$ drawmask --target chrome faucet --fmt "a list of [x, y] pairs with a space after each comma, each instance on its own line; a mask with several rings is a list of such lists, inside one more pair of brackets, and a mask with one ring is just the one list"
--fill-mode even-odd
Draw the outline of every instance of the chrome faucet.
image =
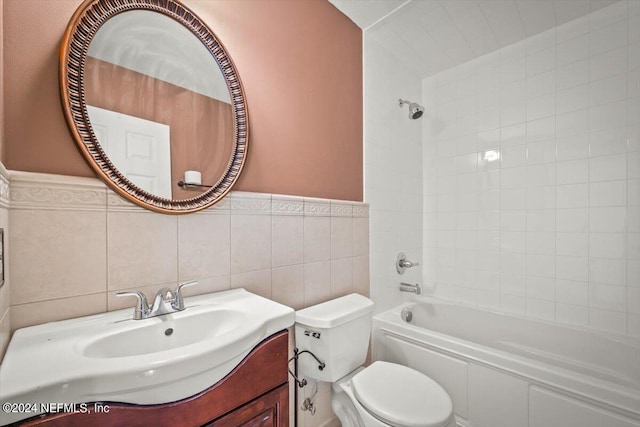
[[165, 286], [157, 292], [154, 298], [153, 304], [150, 306], [147, 302], [146, 296], [142, 293], [138, 291], [126, 292], [119, 292], [115, 295], [119, 297], [130, 296], [135, 296], [138, 300], [134, 312], [133, 320], [139, 320], [162, 315], [184, 310], [184, 299], [182, 295], [182, 288], [197, 284], [197, 281], [189, 281], [179, 284], [175, 291]]
[[419, 284], [410, 284], [402, 282], [401, 283], [399, 287], [399, 288], [401, 292], [410, 292], [415, 293], [418, 295], [422, 294], [421, 293], [421, 288]]
[[407, 270], [406, 269], [414, 267], [420, 265], [418, 262], [413, 262], [408, 260], [404, 252], [400, 252], [397, 257], [396, 262], [396, 269], [398, 273], [399, 274], [403, 274]]

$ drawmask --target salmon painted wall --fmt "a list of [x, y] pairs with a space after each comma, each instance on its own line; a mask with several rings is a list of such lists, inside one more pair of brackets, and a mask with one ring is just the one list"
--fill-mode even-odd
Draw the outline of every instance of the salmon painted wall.
[[[362, 93], [362, 34], [360, 29], [325, 0], [252, 0], [242, 1], [220, 0], [207, 1], [183, 0], [217, 35], [230, 53], [240, 75], [247, 97], [250, 125], [249, 155], [235, 190], [361, 201], [363, 196]], [[58, 85], [58, 49], [67, 22], [82, 0], [4, 0], [4, 103], [9, 107], [4, 110], [5, 127], [4, 162], [8, 169], [80, 176], [94, 176], [73, 142], [62, 113]]]

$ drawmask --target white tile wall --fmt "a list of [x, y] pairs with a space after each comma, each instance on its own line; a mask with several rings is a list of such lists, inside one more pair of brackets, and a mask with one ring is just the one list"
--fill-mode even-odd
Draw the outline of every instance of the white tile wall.
[[[418, 262], [422, 257], [422, 167], [421, 120], [409, 120], [407, 106], [400, 108], [398, 102], [399, 98], [420, 102], [421, 96], [420, 79], [400, 66], [395, 56], [384, 48], [370, 31], [364, 33], [365, 44], [364, 65], [365, 95], [365, 201], [370, 204], [371, 263], [370, 277], [371, 293], [376, 312], [384, 311], [400, 303], [403, 296], [398, 288], [401, 281], [416, 283], [421, 281], [421, 267], [410, 269], [401, 277], [394, 268], [397, 254], [402, 251], [406, 253], [409, 259]], [[353, 222], [353, 233], [362, 234], [364, 225]], [[354, 255], [365, 255], [364, 248], [353, 246]], [[463, 157], [460, 162], [460, 169], [466, 168]], [[455, 163], [452, 157], [450, 167], [455, 169]], [[334, 217], [332, 226], [340, 220]]]
[[428, 108], [423, 122], [424, 148], [424, 282], [433, 285], [438, 296], [539, 318], [622, 334], [640, 336], [640, 183], [640, 63], [640, 12], [635, 1], [622, 1], [422, 81], [424, 103]]

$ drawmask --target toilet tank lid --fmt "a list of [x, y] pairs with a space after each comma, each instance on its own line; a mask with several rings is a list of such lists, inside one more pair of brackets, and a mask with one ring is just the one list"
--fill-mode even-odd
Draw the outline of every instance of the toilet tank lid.
[[309, 327], [320, 328], [330, 328], [362, 316], [370, 314], [373, 310], [373, 302], [369, 299], [361, 295], [355, 293], [341, 297], [319, 304], [305, 308], [296, 312], [296, 323]]

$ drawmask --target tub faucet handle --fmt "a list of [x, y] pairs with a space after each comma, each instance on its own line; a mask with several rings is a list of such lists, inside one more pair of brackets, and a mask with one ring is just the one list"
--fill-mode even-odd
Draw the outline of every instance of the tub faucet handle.
[[420, 265], [418, 262], [413, 262], [408, 260], [405, 253], [404, 252], [400, 252], [397, 257], [396, 264], [396, 269], [398, 273], [399, 274], [403, 274], [407, 270], [406, 269], [414, 267]]

